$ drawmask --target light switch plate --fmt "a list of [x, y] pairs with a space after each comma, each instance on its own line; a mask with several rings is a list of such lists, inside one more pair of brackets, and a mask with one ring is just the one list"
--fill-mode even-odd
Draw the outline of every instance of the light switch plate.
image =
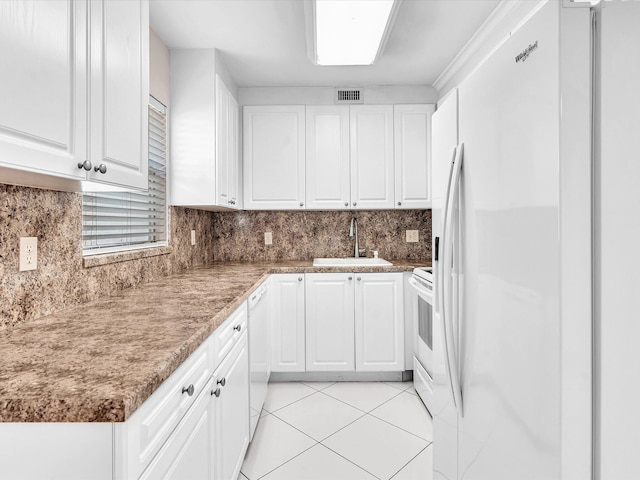
[[19, 267], [19, 271], [37, 270], [37, 237], [21, 237], [20, 240]]
[[272, 232], [265, 232], [264, 237], [265, 246], [266, 245], [272, 245], [273, 241], [272, 234]]
[[419, 231], [417, 230], [406, 230], [406, 242], [409, 243], [417, 243], [419, 240]]
[[196, 232], [195, 230], [191, 230], [191, 245], [194, 246], [196, 245]]

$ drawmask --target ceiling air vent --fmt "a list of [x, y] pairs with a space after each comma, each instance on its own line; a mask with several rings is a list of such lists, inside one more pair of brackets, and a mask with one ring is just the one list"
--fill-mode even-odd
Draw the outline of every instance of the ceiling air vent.
[[336, 104], [356, 104], [363, 103], [362, 95], [360, 89], [350, 88], [336, 88], [335, 90], [336, 94], [335, 101]]

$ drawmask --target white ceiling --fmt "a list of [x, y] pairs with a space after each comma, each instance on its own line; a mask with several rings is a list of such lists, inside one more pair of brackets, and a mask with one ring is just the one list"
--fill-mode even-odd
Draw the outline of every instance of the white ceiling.
[[431, 85], [497, 5], [500, 0], [403, 0], [386, 47], [377, 64], [372, 66], [332, 67], [313, 65], [307, 55], [304, 9], [304, 0], [152, 0], [150, 4], [151, 26], [170, 48], [217, 48], [232, 77], [240, 87], [265, 86], [353, 86], [376, 85]]

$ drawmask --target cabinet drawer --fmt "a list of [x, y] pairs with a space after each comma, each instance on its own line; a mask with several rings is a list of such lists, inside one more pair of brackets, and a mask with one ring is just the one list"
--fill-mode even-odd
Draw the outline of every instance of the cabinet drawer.
[[221, 326], [217, 328], [213, 334], [214, 368], [218, 366], [231, 350], [236, 342], [247, 329], [247, 302], [244, 302]]
[[213, 368], [213, 350], [211, 341], [207, 340], [166, 380], [127, 422], [128, 466], [129, 478], [137, 478], [159, 450], [203, 389], [212, 374]]
[[213, 437], [211, 411], [211, 391], [214, 379], [210, 379], [205, 389], [200, 395], [194, 405], [185, 416], [148, 468], [143, 473], [139, 480], [168, 479], [213, 479], [214, 458], [211, 454], [213, 447]]

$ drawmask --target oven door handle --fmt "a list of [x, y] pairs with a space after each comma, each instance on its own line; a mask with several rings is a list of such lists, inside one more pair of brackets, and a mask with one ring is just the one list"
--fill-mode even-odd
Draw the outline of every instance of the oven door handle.
[[428, 303], [433, 304], [433, 292], [425, 288], [417, 281], [413, 278], [411, 276], [408, 280], [409, 282], [421, 297], [425, 299]]

